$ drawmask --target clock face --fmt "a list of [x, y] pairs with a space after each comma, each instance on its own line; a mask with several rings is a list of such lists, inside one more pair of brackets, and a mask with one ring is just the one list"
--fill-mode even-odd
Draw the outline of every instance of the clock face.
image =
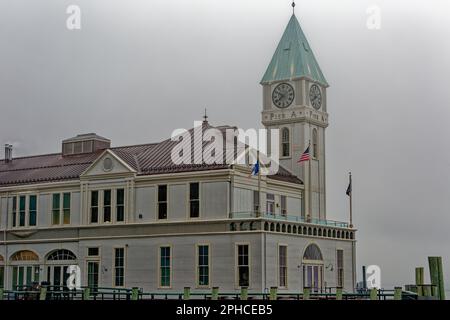
[[282, 83], [278, 85], [277, 85], [273, 91], [272, 96], [273, 103], [279, 108], [286, 108], [291, 105], [294, 99], [294, 90], [292, 86], [290, 84], [286, 83]]
[[314, 84], [310, 88], [309, 96], [311, 104], [316, 110], [320, 109], [322, 103], [322, 99], [321, 92], [318, 86]]

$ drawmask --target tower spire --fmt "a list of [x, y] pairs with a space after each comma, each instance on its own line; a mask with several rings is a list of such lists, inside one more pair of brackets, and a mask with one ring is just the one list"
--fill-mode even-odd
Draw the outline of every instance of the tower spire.
[[207, 110], [205, 107], [204, 112], [204, 113], [203, 120], [204, 118], [203, 122], [206, 123], [208, 122]]
[[295, 14], [295, 7], [296, 5], [294, 0], [291, 5], [292, 6], [293, 14], [294, 16]]

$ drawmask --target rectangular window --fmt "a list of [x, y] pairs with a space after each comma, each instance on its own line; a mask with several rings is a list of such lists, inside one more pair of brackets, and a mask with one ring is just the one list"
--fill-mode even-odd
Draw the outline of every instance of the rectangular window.
[[166, 219], [167, 217], [167, 185], [159, 185], [158, 188], [158, 219]]
[[96, 257], [99, 256], [99, 248], [97, 247], [92, 247], [88, 248], [88, 256], [92, 257]]
[[168, 247], [160, 247], [160, 287], [170, 287], [171, 285], [171, 248], [167, 246]]
[[19, 199], [19, 226], [25, 226], [25, 220], [26, 210], [25, 212], [26, 204], [26, 196], [20, 196]]
[[35, 195], [30, 195], [29, 198], [29, 226], [36, 226], [37, 214], [37, 196]]
[[199, 217], [200, 206], [199, 183], [190, 183], [190, 190], [189, 194], [190, 204], [190, 216], [191, 218], [195, 218]]
[[12, 226], [15, 227], [16, 227], [17, 219], [17, 197], [14, 196], [12, 199]]
[[281, 215], [283, 216], [287, 216], [287, 197], [282, 195], [281, 196]]
[[255, 213], [259, 213], [260, 209], [260, 192], [256, 190], [254, 190], [253, 193], [253, 209]]
[[280, 245], [279, 248], [279, 286], [282, 287], [287, 287], [287, 246], [283, 245]]
[[266, 210], [267, 214], [272, 215], [276, 214], [275, 213], [275, 201], [274, 194], [269, 194], [268, 192], [266, 202]]
[[60, 194], [53, 194], [52, 205], [52, 224], [55, 225], [59, 225], [60, 223]]
[[88, 281], [88, 287], [92, 289], [91, 290], [92, 292], [96, 292], [98, 287], [99, 281], [99, 262], [97, 261], [88, 261], [87, 263], [88, 273], [87, 271]]
[[103, 193], [103, 222], [111, 222], [111, 190], [104, 190]]
[[344, 283], [344, 274], [343, 255], [343, 250], [339, 249], [337, 251], [337, 287], [343, 287]]
[[248, 287], [250, 282], [249, 281], [249, 246], [247, 245], [238, 245], [237, 248], [237, 257], [238, 279], [238, 285], [242, 287]]
[[115, 248], [114, 267], [114, 278], [115, 286], [121, 287], [124, 286], [124, 275], [125, 267], [124, 263], [125, 263], [124, 259], [125, 255], [125, 249], [123, 248]]
[[116, 192], [116, 221], [119, 222], [123, 222], [124, 220], [124, 189], [117, 189]]
[[91, 217], [90, 222], [93, 223], [98, 223], [98, 191], [92, 191], [91, 194]]
[[71, 199], [71, 194], [69, 193], [63, 193], [63, 224], [70, 224], [70, 217]]
[[197, 254], [198, 256], [198, 286], [209, 286], [209, 246], [207, 245], [199, 245]]

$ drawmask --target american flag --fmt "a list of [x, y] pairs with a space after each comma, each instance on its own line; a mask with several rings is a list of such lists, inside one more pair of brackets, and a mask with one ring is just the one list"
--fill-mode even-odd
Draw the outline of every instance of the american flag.
[[306, 150], [305, 150], [298, 161], [298, 163], [299, 163], [310, 160], [310, 155], [309, 151], [310, 147], [309, 144]]

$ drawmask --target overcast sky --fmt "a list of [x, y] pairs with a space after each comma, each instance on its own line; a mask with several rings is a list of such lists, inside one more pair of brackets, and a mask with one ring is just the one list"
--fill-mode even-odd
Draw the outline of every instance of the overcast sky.
[[[14, 143], [14, 156], [60, 151], [60, 141], [79, 133], [94, 132], [110, 138], [114, 146], [151, 142], [167, 138], [175, 128], [191, 127], [194, 120], [199, 120], [206, 106], [212, 124], [230, 124], [245, 128], [260, 127], [261, 93], [260, 81], [291, 14], [290, 0], [82, 0], [0, 0], [0, 144]], [[348, 220], [347, 174], [350, 169], [354, 176], [354, 220], [358, 231], [357, 258], [359, 271], [361, 265], [378, 264], [382, 270], [382, 285], [389, 286], [414, 282], [414, 266], [425, 266], [428, 281], [427, 255], [443, 255], [447, 286], [450, 286], [450, 83], [450, 3], [446, 0], [297, 0], [296, 14], [330, 86], [327, 99], [331, 122], [327, 132], [327, 215], [330, 220]], [[81, 9], [81, 30], [66, 29], [66, 7], [76, 3]], [[381, 8], [381, 30], [369, 30], [366, 25], [368, 7], [375, 4]]]

